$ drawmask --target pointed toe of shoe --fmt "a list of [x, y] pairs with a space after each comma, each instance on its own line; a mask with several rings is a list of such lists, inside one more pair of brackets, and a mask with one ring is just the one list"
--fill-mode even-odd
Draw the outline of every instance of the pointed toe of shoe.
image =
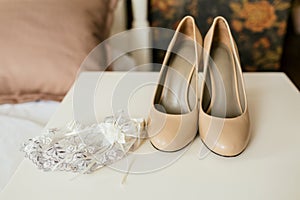
[[234, 118], [218, 118], [206, 115], [204, 112], [200, 117], [200, 122], [201, 124], [199, 128], [200, 136], [204, 144], [213, 152], [220, 155], [227, 157], [231, 157], [239, 155], [245, 149], [248, 144], [250, 136], [250, 124], [249, 120], [248, 113], [244, 113], [244, 114], [238, 117]]
[[191, 112], [187, 114], [181, 115], [176, 115], [161, 113], [154, 108], [151, 109], [148, 121], [148, 135], [153, 146], [159, 150], [171, 152], [179, 150], [183, 148], [189, 144], [195, 137], [197, 133], [198, 125], [198, 113], [196, 109]]

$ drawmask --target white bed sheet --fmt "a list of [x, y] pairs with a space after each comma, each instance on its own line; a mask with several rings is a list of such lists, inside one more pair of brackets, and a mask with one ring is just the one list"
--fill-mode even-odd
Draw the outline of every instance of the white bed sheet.
[[37, 102], [33, 102], [18, 104], [8, 104], [0, 105], [0, 192], [8, 182], [11, 177], [22, 160], [24, 155], [20, 150], [21, 145], [23, 141], [39, 134], [57, 108], [59, 104], [58, 102], [50, 101], [41, 101]]

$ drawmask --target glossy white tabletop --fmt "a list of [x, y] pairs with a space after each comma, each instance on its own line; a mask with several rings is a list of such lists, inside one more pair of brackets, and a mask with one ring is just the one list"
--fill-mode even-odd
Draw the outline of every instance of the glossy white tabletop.
[[[300, 200], [300, 93], [283, 73], [245, 73], [246, 90], [249, 104], [252, 137], [249, 146], [239, 157], [227, 158], [221, 157], [212, 153], [203, 154], [203, 146], [198, 136], [193, 143], [181, 152], [173, 153], [158, 152], [146, 141], [131, 158], [130, 170], [139, 173], [126, 175], [118, 170], [106, 167], [101, 169], [93, 174], [85, 175], [75, 175], [71, 173], [59, 172], [44, 172], [37, 169], [27, 158], [22, 162], [10, 182], [0, 194], [0, 200], [18, 200], [22, 199], [41, 200], [63, 200], [70, 199], [74, 200], [119, 199], [170, 199], [175, 200], [189, 199], [220, 199], [241, 200], [276, 199]], [[108, 72], [99, 78], [99, 74], [95, 72], [82, 73], [74, 90], [81, 100], [73, 100], [73, 90], [70, 91], [55, 114], [48, 123], [47, 127], [61, 127], [74, 118], [74, 114], [87, 123], [93, 118], [89, 112], [94, 109], [96, 117], [99, 121], [113, 112], [127, 107], [132, 117], [146, 117], [149, 109], [154, 87], [158, 77], [158, 73], [132, 72], [133, 73]], [[123, 169], [121, 165], [116, 165], [116, 169]], [[90, 97], [95, 94], [94, 102]], [[94, 89], [97, 82], [99, 87]]]

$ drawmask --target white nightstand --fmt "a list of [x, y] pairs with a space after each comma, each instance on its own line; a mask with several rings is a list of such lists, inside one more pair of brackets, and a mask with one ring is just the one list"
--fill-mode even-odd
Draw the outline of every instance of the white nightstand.
[[[18, 200], [22, 199], [41, 200], [64, 200], [129, 199], [150, 200], [157, 199], [187, 200], [198, 199], [224, 199], [274, 200], [279, 199], [300, 200], [300, 94], [284, 73], [245, 73], [246, 89], [252, 126], [252, 136], [249, 146], [239, 157], [227, 158], [221, 157], [211, 153], [204, 158], [199, 160], [199, 150], [201, 143], [198, 136], [191, 146], [187, 148], [183, 156], [168, 166], [155, 172], [140, 174], [129, 174], [125, 183], [120, 184], [125, 174], [106, 167], [90, 175], [80, 175], [76, 177], [73, 173], [55, 172], [43, 172], [37, 169], [29, 160], [25, 159], [21, 164], [10, 182], [0, 194], [0, 200]], [[158, 77], [158, 73], [152, 72], [137, 72], [133, 73], [107, 72], [98, 81], [99, 73], [95, 72], [81, 74], [78, 83], [79, 95], [83, 97], [80, 108], [81, 118], [87, 122], [92, 119], [86, 112], [90, 109], [96, 108], [96, 117], [100, 120], [112, 113], [112, 104], [115, 110], [127, 105], [132, 116], [139, 117], [146, 117], [152, 97], [154, 86]], [[61, 127], [73, 118], [72, 90], [70, 91], [55, 114], [48, 123], [47, 127]], [[94, 91], [93, 86], [97, 81], [101, 84], [95, 91], [95, 108], [87, 96]], [[155, 151], [147, 141], [138, 152]], [[159, 152], [159, 158], [170, 157], [172, 153], [165, 153]], [[132, 90], [136, 91], [129, 99], [121, 96], [132, 92]], [[143, 83], [146, 87], [140, 87]]]

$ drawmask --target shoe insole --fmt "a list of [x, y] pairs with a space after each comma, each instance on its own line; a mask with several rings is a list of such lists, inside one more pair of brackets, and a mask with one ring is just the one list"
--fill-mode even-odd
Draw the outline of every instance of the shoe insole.
[[166, 113], [173, 114], [180, 114], [187, 113], [193, 109], [196, 103], [196, 96], [195, 89], [192, 85], [196, 85], [195, 78], [196, 75], [195, 68], [189, 61], [195, 61], [195, 48], [194, 43], [190, 40], [184, 40], [180, 42], [180, 45], [175, 49], [177, 49], [176, 53], [170, 55], [168, 66], [165, 79], [163, 91], [162, 91], [160, 104], [164, 108]]
[[210, 68], [209, 72], [212, 83], [211, 105], [208, 111], [212, 115], [218, 117], [223, 117], [232, 118], [241, 115], [243, 109], [241, 108], [237, 86], [238, 82], [237, 81], [237, 77], [235, 65], [232, 55], [229, 48], [225, 44], [221, 43], [214, 43], [211, 52], [211, 57]]

